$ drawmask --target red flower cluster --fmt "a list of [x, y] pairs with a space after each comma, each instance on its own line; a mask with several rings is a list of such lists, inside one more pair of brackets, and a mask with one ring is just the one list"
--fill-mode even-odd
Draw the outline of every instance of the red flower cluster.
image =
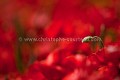
[[[120, 19], [119, 17], [120, 13], [119, 9], [120, 9], [120, 0], [12, 0], [14, 1], [6, 0], [8, 1], [0, 0], [0, 6], [3, 7], [0, 12], [0, 80], [58, 80], [120, 80]], [[72, 41], [67, 40], [63, 41], [35, 41], [31, 38], [42, 38], [61, 38], [65, 39], [69, 38], [74, 40]], [[73, 41], [77, 38], [82, 40]], [[28, 39], [32, 39], [27, 41], [26, 41], [28, 37]]]

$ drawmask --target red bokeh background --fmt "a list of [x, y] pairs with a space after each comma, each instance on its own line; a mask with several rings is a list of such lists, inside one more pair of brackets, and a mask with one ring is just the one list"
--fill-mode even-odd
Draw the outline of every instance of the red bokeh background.
[[[0, 0], [0, 80], [120, 80], [120, 0]], [[24, 41], [24, 38], [79, 38], [83, 38], [87, 36], [97, 36], [101, 38], [103, 42], [104, 46], [103, 48], [99, 48], [98, 42], [88, 43], [82, 43], [82, 41], [57, 41], [59, 42], [51, 41]]]

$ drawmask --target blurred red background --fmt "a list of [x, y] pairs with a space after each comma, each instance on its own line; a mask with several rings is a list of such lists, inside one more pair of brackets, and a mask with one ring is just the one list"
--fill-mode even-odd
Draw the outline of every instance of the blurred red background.
[[[0, 0], [0, 80], [120, 80], [120, 0]], [[100, 50], [98, 42], [88, 43], [83, 43], [80, 41], [36, 41], [32, 40], [24, 41], [25, 38], [49, 38], [83, 38], [87, 36], [97, 36], [101, 38], [103, 42], [104, 47]]]

